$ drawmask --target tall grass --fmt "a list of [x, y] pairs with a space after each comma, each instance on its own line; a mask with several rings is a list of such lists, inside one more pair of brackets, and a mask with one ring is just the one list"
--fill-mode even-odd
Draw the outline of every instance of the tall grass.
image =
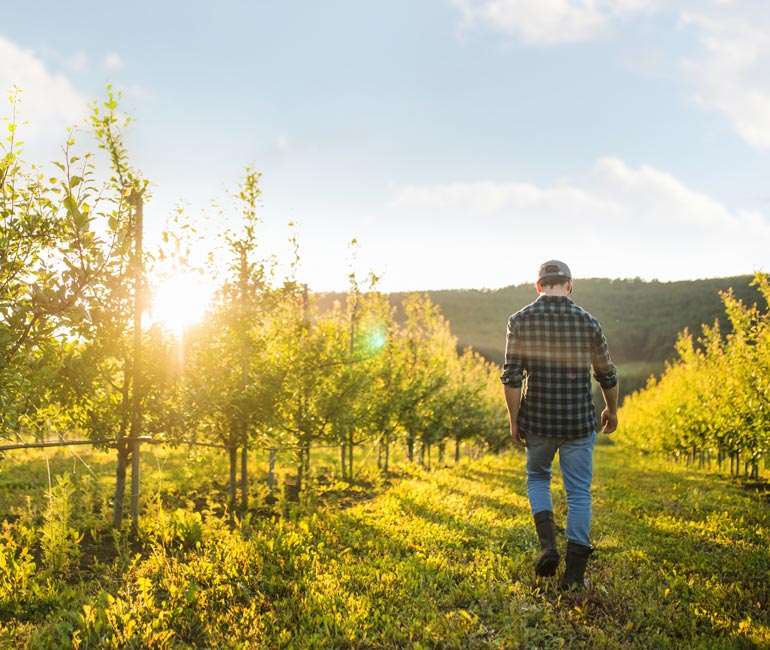
[[[108, 500], [114, 490], [115, 472], [114, 452], [83, 447], [65, 448], [25, 449], [8, 452], [0, 462], [0, 517], [16, 519], [30, 507], [41, 515], [49, 502], [50, 485], [56, 487], [57, 477], [68, 476], [78, 485], [76, 499], [81, 506], [85, 497], [95, 517], [111, 509]], [[168, 506], [200, 507], [210, 501], [227, 502], [228, 460], [225, 451], [215, 448], [186, 445], [175, 447], [145, 444], [141, 448], [141, 502], [145, 509], [160, 496]], [[339, 447], [319, 446], [311, 449], [309, 481], [316, 490], [322, 482], [327, 493], [334, 486], [341, 487], [337, 480], [339, 473]], [[270, 449], [258, 446], [249, 455], [250, 501], [256, 509], [265, 502], [268, 495], [268, 474], [270, 466]], [[376, 440], [354, 447], [354, 482], [370, 483], [378, 477]], [[296, 459], [293, 449], [279, 449], [275, 457], [275, 491], [276, 497], [296, 472]], [[397, 472], [408, 461], [404, 445], [392, 444], [390, 451], [390, 468]], [[479, 452], [472, 444], [462, 446], [462, 457], [476, 456]], [[447, 452], [444, 464], [454, 464], [453, 453]], [[429, 461], [432, 466], [438, 465], [435, 449]]]

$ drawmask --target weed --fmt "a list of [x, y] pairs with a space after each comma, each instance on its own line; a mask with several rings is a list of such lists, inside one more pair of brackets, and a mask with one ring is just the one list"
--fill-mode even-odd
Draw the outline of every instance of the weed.
[[44, 522], [41, 532], [40, 545], [44, 564], [52, 575], [59, 576], [66, 576], [77, 563], [80, 556], [80, 543], [83, 537], [72, 525], [73, 499], [76, 488], [67, 474], [57, 477], [57, 484], [49, 489], [48, 498], [48, 506], [45, 513]]

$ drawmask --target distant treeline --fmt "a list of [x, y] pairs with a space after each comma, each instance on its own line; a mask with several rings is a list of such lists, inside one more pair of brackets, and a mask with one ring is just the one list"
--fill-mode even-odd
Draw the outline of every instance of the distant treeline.
[[[576, 279], [573, 299], [601, 321], [614, 361], [627, 367], [622, 393], [627, 393], [643, 385], [650, 373], [662, 370], [664, 361], [675, 356], [675, 344], [679, 333], [686, 327], [698, 337], [702, 324], [712, 324], [719, 318], [724, 331], [730, 331], [719, 292], [732, 288], [737, 298], [749, 304], [762, 301], [761, 296], [755, 287], [750, 286], [753, 275], [733, 277], [671, 282], [645, 281], [638, 279]], [[506, 324], [508, 316], [534, 300], [537, 295], [533, 282], [494, 290], [446, 290], [425, 292], [450, 322], [452, 334], [458, 338], [458, 348], [471, 347], [491, 362], [502, 365], [504, 352]], [[394, 293], [389, 296], [393, 304], [400, 304], [406, 294]], [[334, 298], [345, 298], [329, 294], [323, 298], [331, 304]]]
[[[576, 279], [573, 299], [600, 320], [609, 343], [613, 358], [617, 363], [640, 362], [661, 362], [674, 356], [677, 336], [686, 327], [696, 335], [700, 334], [702, 324], [713, 324], [714, 320], [727, 321], [719, 292], [732, 288], [736, 297], [750, 304], [763, 300], [755, 287], [750, 286], [752, 275], [734, 277], [672, 282], [646, 281], [639, 279], [612, 280], [608, 279]], [[533, 284], [523, 284], [495, 290], [449, 290], [428, 292], [430, 299], [440, 307], [461, 347], [470, 346], [492, 362], [502, 363], [507, 319], [509, 315], [533, 301], [537, 295]], [[393, 294], [391, 300], [401, 302], [403, 295]]]

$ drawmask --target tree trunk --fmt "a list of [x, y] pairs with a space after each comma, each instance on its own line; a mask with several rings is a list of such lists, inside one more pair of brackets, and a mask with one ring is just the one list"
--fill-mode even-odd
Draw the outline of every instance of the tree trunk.
[[304, 469], [306, 461], [305, 462], [304, 451], [301, 447], [297, 453], [297, 462], [296, 471], [297, 469], [296, 483], [295, 485], [297, 493], [301, 490], [303, 482], [304, 474]]
[[131, 510], [131, 527], [133, 536], [138, 533], [139, 513], [140, 479], [140, 442], [138, 438], [134, 438], [129, 441], [130, 445], [130, 455], [132, 468], [131, 479], [130, 512]]
[[[248, 387], [249, 377], [248, 297], [249, 293], [249, 272], [247, 251], [244, 246], [240, 251], [239, 290], [239, 333], [240, 339], [241, 390], [244, 395]], [[242, 446], [241, 467], [241, 510], [245, 513], [248, 507], [248, 414], [241, 412], [239, 419], [239, 438]]]
[[[144, 308], [143, 221], [143, 202], [141, 194], [133, 190], [129, 198], [134, 210], [134, 253], [131, 262], [133, 269], [133, 344], [131, 357], [124, 362], [126, 377], [122, 391], [122, 424], [117, 436], [117, 451], [116, 484], [113, 508], [113, 527], [120, 530], [123, 521], [127, 467], [132, 451], [138, 447], [137, 441], [141, 434], [141, 347], [142, 342], [141, 321]], [[134, 481], [137, 485], [132, 485], [131, 505], [132, 527], [135, 533], [138, 526], [138, 470], [134, 468]]]
[[390, 431], [386, 431], [385, 435], [384, 466], [383, 468], [386, 473], [389, 471], [389, 461], [390, 439]]
[[[113, 528], [120, 529], [123, 521], [127, 466], [128, 462], [128, 450], [126, 434], [129, 424], [129, 382], [127, 379], [122, 388], [121, 424], [116, 437], [117, 458], [116, 471], [116, 484], [113, 505]], [[130, 375], [129, 367], [131, 362], [124, 359], [124, 368], [126, 368], [126, 375]]]
[[354, 447], [353, 434], [352, 431], [349, 435], [348, 446], [348, 480], [353, 481], [353, 461]]
[[231, 447], [228, 449], [229, 457], [229, 481], [228, 485], [230, 506], [231, 510], [234, 510], [236, 505], [237, 466], [237, 457], [238, 451], [236, 447]]
[[113, 528], [120, 529], [122, 525], [126, 483], [126, 477], [128, 461], [128, 448], [125, 439], [121, 437], [117, 444], [117, 448], [116, 485], [113, 506]]
[[246, 436], [244, 434], [244, 443], [241, 452], [241, 507], [244, 514], [248, 509], [249, 498], [248, 487], [248, 448]]
[[459, 463], [460, 459], [460, 441], [459, 437], [455, 439], [455, 451], [454, 455], [455, 463]]
[[410, 432], [407, 439], [407, 446], [408, 460], [410, 463], [414, 462], [415, 438], [414, 434]]
[[277, 451], [275, 447], [270, 447], [269, 463], [269, 467], [267, 481], [268, 486], [269, 490], [269, 495], [268, 500], [272, 503], [274, 498], [275, 476], [275, 467]]
[[343, 481], [346, 477], [346, 461], [345, 444], [344, 442], [340, 444], [339, 450], [340, 454], [339, 458], [341, 475]]

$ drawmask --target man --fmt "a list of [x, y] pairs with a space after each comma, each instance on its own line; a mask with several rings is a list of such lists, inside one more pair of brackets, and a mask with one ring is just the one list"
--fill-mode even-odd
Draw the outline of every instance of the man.
[[541, 548], [535, 567], [537, 576], [554, 576], [560, 559], [557, 549], [551, 489], [552, 463], [558, 450], [568, 507], [566, 531], [567, 545], [565, 568], [561, 584], [563, 589], [582, 588], [587, 561], [592, 549], [590, 542], [592, 465], [597, 425], [592, 397], [591, 374], [599, 383], [606, 405], [601, 415], [602, 433], [609, 434], [617, 429], [618, 378], [599, 322], [570, 299], [574, 287], [570, 270], [564, 262], [552, 259], [540, 266], [536, 287], [539, 294], [537, 300], [511, 316], [508, 322], [504, 370], [501, 377], [510, 421], [510, 433], [514, 444], [526, 448], [527, 491]]

